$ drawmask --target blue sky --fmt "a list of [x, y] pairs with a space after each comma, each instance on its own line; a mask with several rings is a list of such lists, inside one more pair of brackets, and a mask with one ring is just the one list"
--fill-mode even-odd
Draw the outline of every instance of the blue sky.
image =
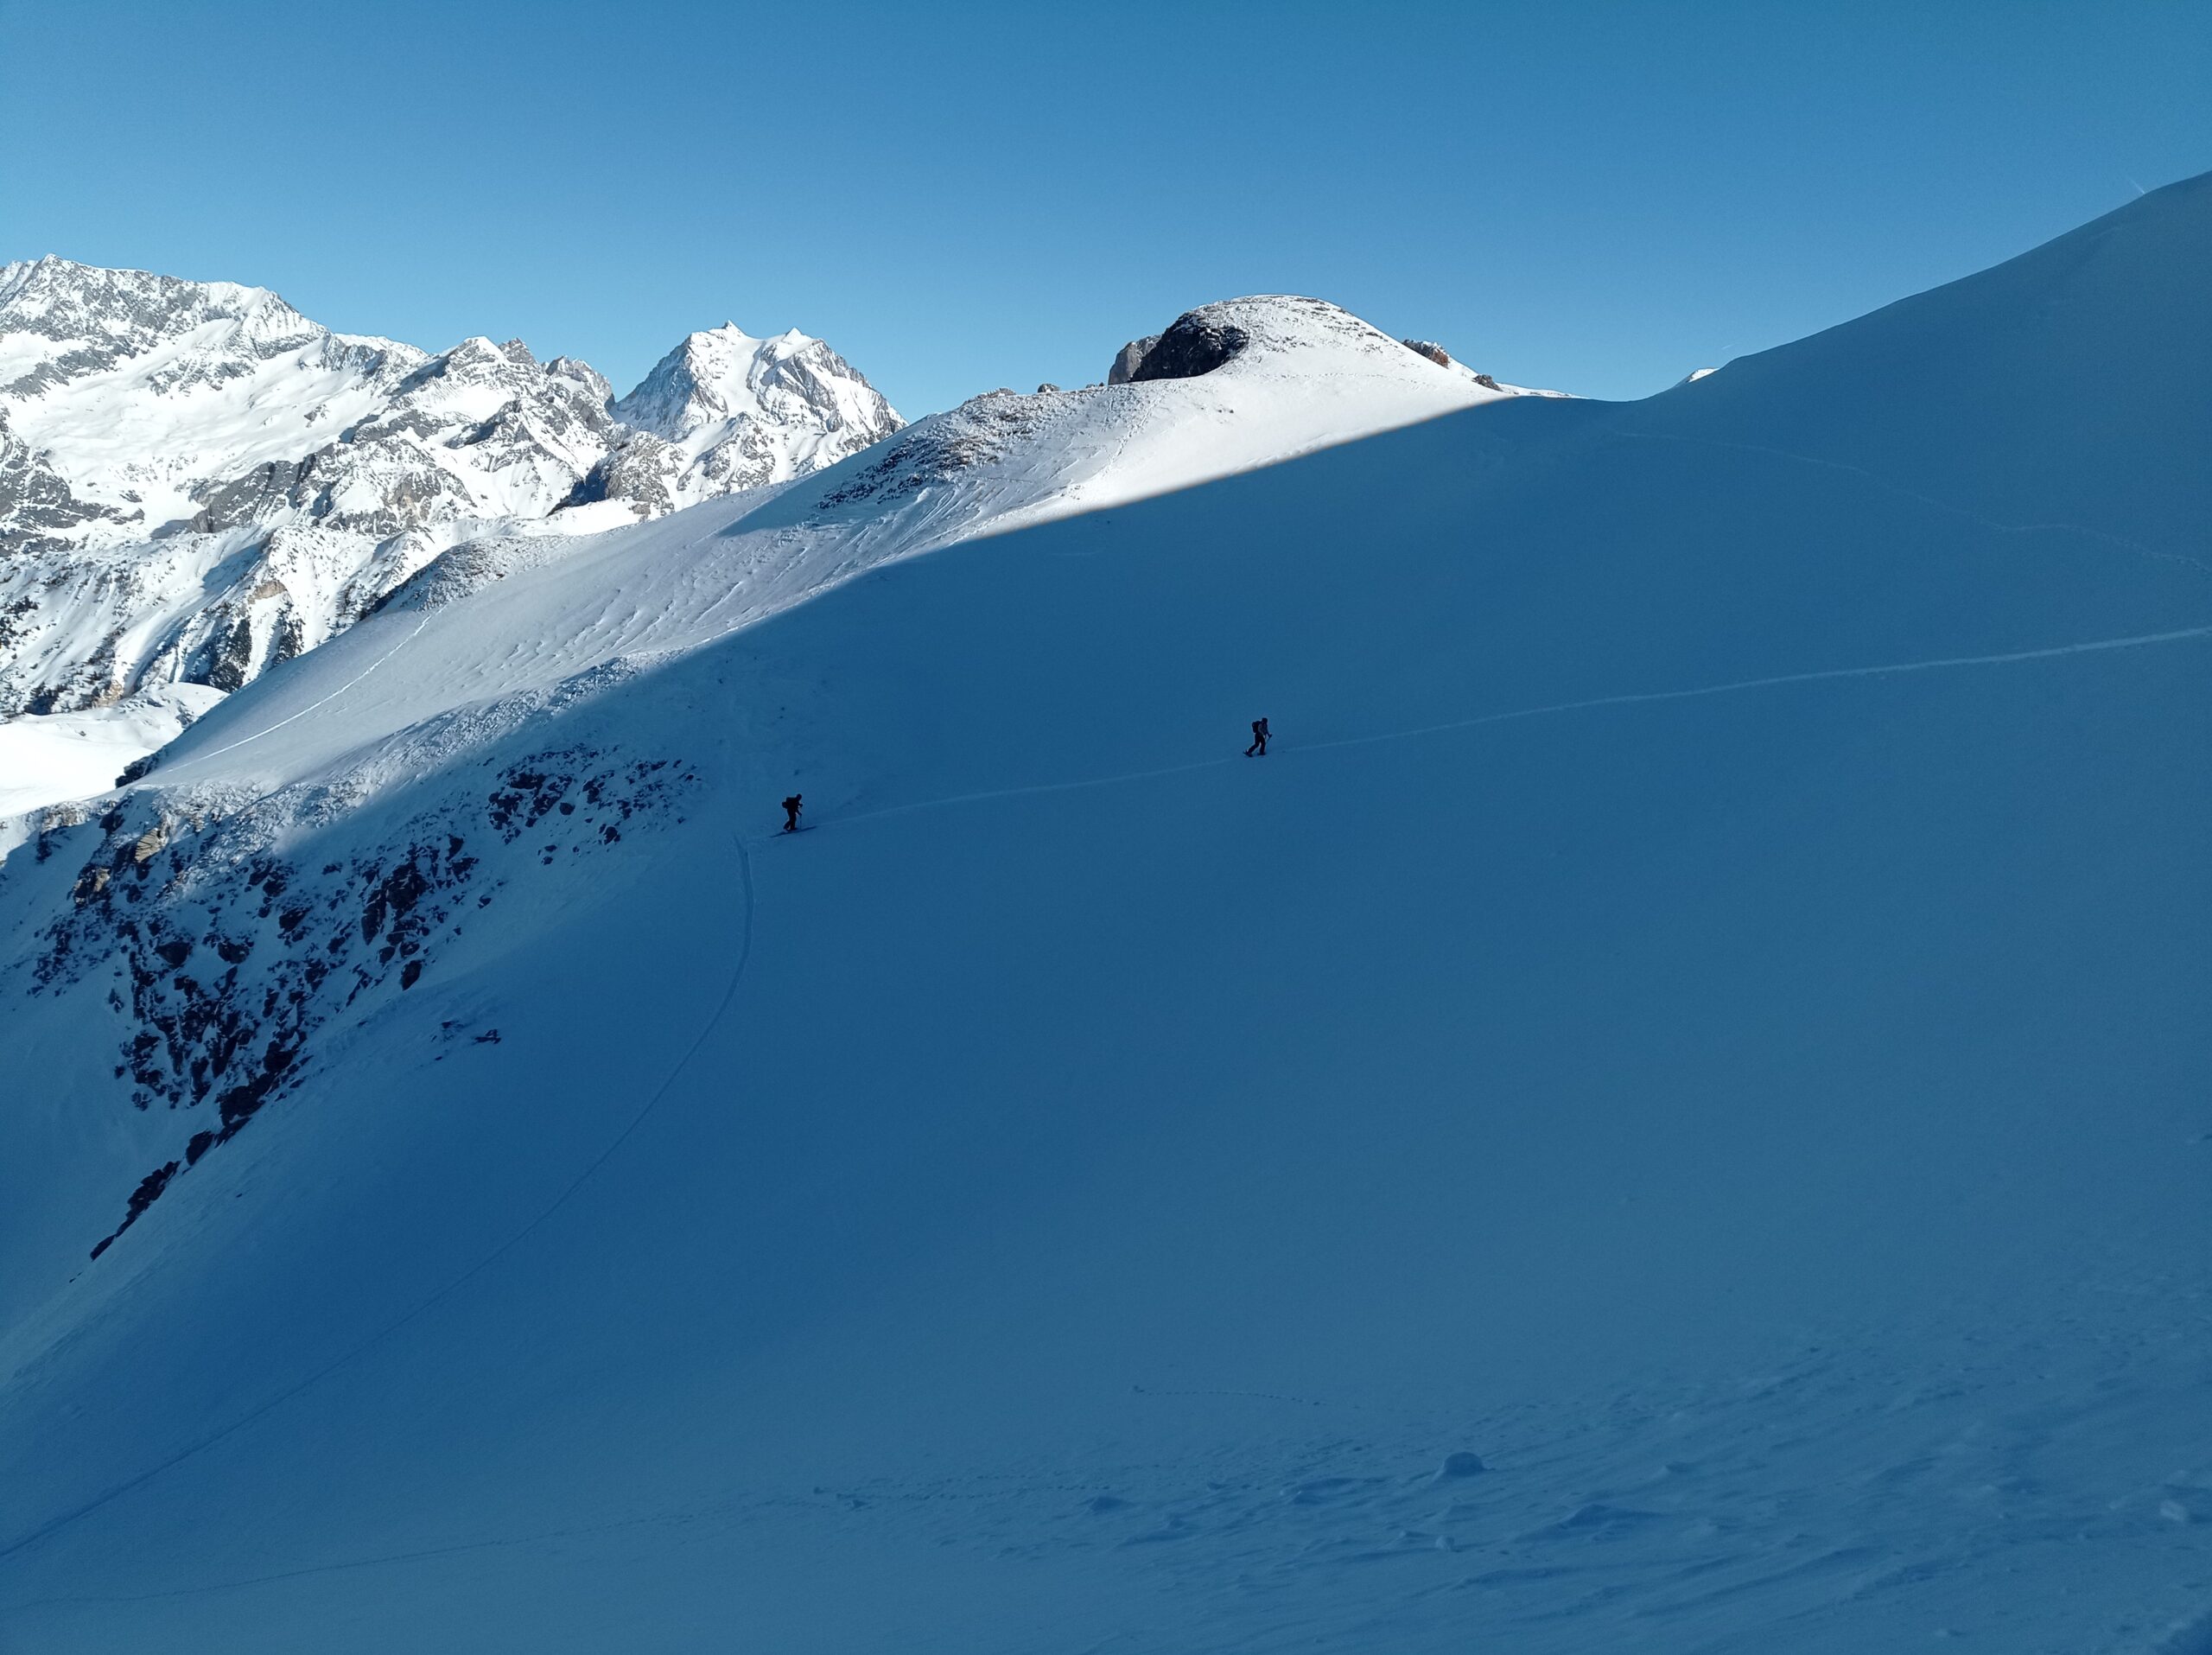
[[2212, 6], [2188, 3], [1079, 5], [534, 3], [124, 3], [118, 0], [0, 0], [0, 259], [43, 254], [270, 285], [318, 321], [439, 347], [476, 332], [589, 359], [625, 390], [686, 331], [732, 319], [755, 334], [796, 326], [829, 339], [912, 416], [995, 386], [1101, 379], [1115, 347], [1205, 300], [1268, 290], [1317, 294], [1510, 379], [1612, 397], [1646, 394], [1694, 368], [1781, 342], [1993, 263], [2212, 162]]

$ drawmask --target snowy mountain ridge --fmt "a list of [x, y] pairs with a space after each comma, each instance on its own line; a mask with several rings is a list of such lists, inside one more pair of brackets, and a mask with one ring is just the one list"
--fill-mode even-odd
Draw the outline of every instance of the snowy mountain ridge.
[[16, 398], [67, 385], [190, 334], [199, 349], [146, 377], [146, 387], [160, 393], [221, 382], [249, 370], [245, 365], [327, 344], [337, 359], [357, 350], [375, 360], [391, 356], [408, 366], [420, 362], [427, 353], [391, 341], [338, 334], [303, 316], [270, 290], [227, 282], [194, 282], [145, 271], [104, 269], [51, 256], [0, 267], [0, 393]]
[[[756, 340], [731, 326], [692, 334], [619, 403], [589, 367], [563, 358], [540, 365], [520, 342], [472, 339], [435, 357], [321, 334], [297, 320], [265, 323], [266, 360], [226, 350], [232, 315], [296, 316], [271, 296], [241, 288], [211, 299], [192, 284], [85, 280], [94, 298], [70, 304], [68, 271], [41, 264], [40, 325], [73, 340], [99, 312], [135, 353], [23, 404], [35, 432], [124, 473], [124, 454], [152, 442], [186, 478], [213, 468], [221, 481], [171, 485], [170, 519], [145, 538], [146, 499], [129, 502], [137, 517], [32, 544], [29, 521], [47, 496], [16, 489], [16, 552], [0, 564], [0, 710], [52, 716], [121, 705], [111, 733], [72, 722], [86, 761], [63, 766], [75, 789], [102, 753], [118, 774], [200, 703], [153, 690], [173, 683], [230, 691], [336, 635], [408, 587], [410, 605], [524, 565], [590, 553], [595, 533], [710, 500], [719, 525], [760, 513], [740, 575], [720, 556], [700, 561], [693, 579], [729, 579], [698, 601], [756, 614], [874, 563], [969, 536], [1159, 493], [1521, 391], [1418, 352], [1322, 302], [1273, 295], [1200, 308], [1176, 326], [1230, 328], [1240, 353], [1129, 385], [984, 396], [922, 423], [825, 490], [798, 486], [901, 429], [895, 411], [826, 344], [796, 332]], [[52, 754], [61, 732], [0, 722], [0, 754]], [[369, 361], [365, 375], [330, 385], [318, 363]], [[228, 388], [179, 399], [159, 387], [182, 377]], [[66, 796], [23, 784], [20, 797], [41, 805]], [[92, 487], [56, 474], [51, 490]]]
[[340, 335], [308, 321], [267, 290], [91, 267], [50, 257], [0, 267], [0, 449], [13, 476], [0, 487], [0, 552], [110, 545], [143, 538], [193, 511], [195, 484], [300, 449], [315, 426], [344, 424], [372, 407], [378, 391], [427, 360], [423, 352], [389, 341]]
[[658, 513], [677, 504], [804, 473], [898, 427], [898, 416], [841, 357], [797, 334], [780, 340], [753, 404], [726, 414], [720, 431], [695, 430], [668, 480], [639, 467], [633, 489], [601, 466], [623, 446], [661, 440], [623, 424], [602, 377], [566, 357], [540, 363], [520, 341], [472, 338], [435, 356], [391, 341], [334, 334], [264, 290], [86, 266], [52, 257], [0, 269], [0, 716], [100, 708], [159, 682], [232, 689], [348, 626], [439, 552], [480, 532], [571, 532]]

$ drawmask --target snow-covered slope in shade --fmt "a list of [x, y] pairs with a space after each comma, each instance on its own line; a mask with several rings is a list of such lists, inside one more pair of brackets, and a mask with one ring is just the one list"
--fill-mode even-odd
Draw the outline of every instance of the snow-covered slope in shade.
[[[1637, 428], [1654, 434], [1694, 428], [1699, 439], [1796, 455], [1938, 500], [1957, 510], [2024, 525], [2089, 524], [2107, 537], [2202, 556], [2212, 536], [2201, 489], [2176, 484], [2206, 474], [2201, 423], [2209, 400], [2187, 372], [2197, 361], [2209, 237], [2200, 220], [2175, 207], [2162, 224], [2164, 264], [2152, 265], [2145, 225], [2123, 213], [2096, 220], [2019, 258], [1787, 347], [1738, 359], [1648, 404]], [[1819, 400], [1777, 396], [1776, 385], [1821, 376], [1831, 392]], [[2017, 335], [1992, 338], [1987, 317], [2007, 315]], [[1940, 421], [1947, 443], [1929, 447], [1927, 427]], [[2184, 197], [2205, 187], [2191, 180], [2171, 188]], [[2064, 300], [2048, 296], [2063, 273]]]
[[[2212, 183], [2193, 181], [2016, 262], [1971, 305], [1947, 288], [1759, 362], [1766, 430], [1819, 438], [1808, 451], [1745, 438], [1738, 369], [1637, 405], [1516, 398], [1159, 498], [1129, 500], [1112, 452], [1046, 464], [1039, 431], [1097, 432], [1063, 404], [966, 465], [854, 460], [744, 514], [719, 504], [413, 597], [238, 693], [184, 734], [146, 785], [13, 855], [0, 885], [12, 1092], [0, 1170], [0, 1626], [26, 1648], [289, 1650], [1275, 1650], [1854, 1655], [1948, 1640], [2024, 1655], [2175, 1655], [2212, 1637], [2212, 1458], [2203, 1431], [2212, 976], [2212, 576], [2190, 525], [2212, 519], [2212, 476], [2132, 462], [2212, 444], [2212, 334], [2195, 288], [2212, 245]], [[2023, 417], [2001, 458], [1962, 424], [2073, 316], [2108, 347], [2150, 334], [2093, 428]], [[1910, 474], [1823, 406], [1936, 313], [1973, 375], [1880, 408], [1910, 430]], [[817, 537], [874, 510], [923, 544], [930, 502], [985, 486], [1028, 527], [863, 569], [875, 546]], [[810, 602], [699, 602], [677, 573], [677, 538], [722, 577], [820, 556]], [[775, 799], [798, 787], [813, 831], [778, 837]], [[937, 429], [981, 441], [996, 398]], [[1198, 398], [1206, 377], [1111, 391]]]

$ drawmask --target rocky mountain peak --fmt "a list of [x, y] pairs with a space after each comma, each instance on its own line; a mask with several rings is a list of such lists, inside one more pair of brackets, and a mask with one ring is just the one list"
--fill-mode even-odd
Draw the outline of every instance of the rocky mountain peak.
[[823, 341], [795, 330], [759, 339], [728, 321], [719, 328], [693, 333], [667, 354], [632, 392], [612, 405], [614, 417], [634, 433], [585, 484], [581, 500], [630, 499], [657, 510], [819, 470], [898, 431], [905, 422], [863, 376]]
[[198, 282], [140, 271], [104, 269], [50, 255], [0, 267], [0, 332], [61, 341], [102, 341], [139, 347], [218, 321], [245, 324], [247, 334], [262, 338], [310, 339], [330, 331], [306, 319], [270, 290], [226, 282]]

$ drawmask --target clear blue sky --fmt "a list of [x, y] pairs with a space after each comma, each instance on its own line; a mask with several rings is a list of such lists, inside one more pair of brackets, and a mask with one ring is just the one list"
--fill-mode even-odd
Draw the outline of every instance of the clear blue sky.
[[2212, 167], [2212, 4], [2173, 3], [1658, 4], [907, 5], [542, 0], [0, 0], [0, 259], [43, 254], [270, 285], [318, 321], [439, 347], [476, 332], [589, 359], [625, 390], [686, 331], [732, 319], [755, 334], [795, 326], [828, 338], [912, 416], [994, 386], [1101, 379], [1115, 347], [1197, 302], [1255, 290], [1315, 293], [1508, 379], [1610, 397], [1646, 394], [1695, 367], [1783, 341], [2011, 255], [2161, 183]]

